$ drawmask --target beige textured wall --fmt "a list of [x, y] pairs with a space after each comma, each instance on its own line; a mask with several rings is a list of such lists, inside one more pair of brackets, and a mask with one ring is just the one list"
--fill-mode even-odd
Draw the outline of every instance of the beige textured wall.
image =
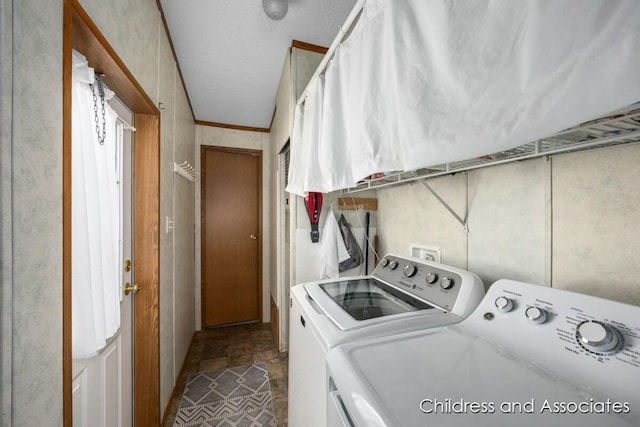
[[173, 245], [174, 233], [165, 233], [164, 221], [167, 216], [172, 217], [174, 201], [173, 186], [174, 175], [172, 170], [173, 166], [175, 141], [173, 136], [176, 128], [175, 112], [176, 86], [176, 68], [170, 50], [168, 39], [162, 35], [160, 45], [158, 91], [158, 98], [163, 106], [161, 110], [161, 159], [160, 176], [161, 186], [160, 209], [160, 314], [160, 360], [162, 376], [160, 385], [161, 407], [165, 406], [171, 394], [175, 380], [176, 370], [175, 366], [181, 362], [176, 359], [174, 344], [174, 303], [173, 262], [175, 254]]
[[[262, 303], [263, 315], [263, 322], [270, 322], [270, 291], [271, 265], [271, 246], [270, 242], [271, 228], [271, 199], [269, 195], [271, 184], [272, 175], [270, 171], [271, 161], [271, 151], [269, 145], [270, 133], [237, 130], [197, 125], [196, 130], [196, 145], [195, 160], [198, 176], [200, 176], [201, 168], [201, 161], [200, 156], [201, 146], [214, 146], [249, 149], [262, 151], [262, 162], [263, 174], [262, 179], [263, 205], [262, 209], [263, 257], [262, 261], [263, 293]], [[195, 327], [200, 330], [201, 325], [201, 216], [201, 189], [199, 181], [195, 191], [195, 224], [196, 268], [195, 275], [196, 287], [195, 291], [196, 311], [196, 318]]]
[[408, 253], [410, 243], [422, 243], [441, 247], [443, 262], [474, 271], [482, 277], [486, 286], [503, 277], [566, 289], [624, 302], [640, 305], [640, 241], [637, 237], [640, 233], [640, 191], [636, 185], [640, 180], [640, 143], [552, 157], [549, 161], [542, 158], [472, 171], [436, 179], [431, 182], [441, 196], [451, 204], [459, 214], [463, 214], [465, 198], [469, 208], [469, 231], [466, 235], [447, 211], [419, 184], [407, 185], [378, 191], [380, 209], [378, 227], [382, 252]]
[[596, 150], [568, 156], [559, 156], [553, 160], [553, 262], [552, 269], [554, 286], [640, 305], [640, 191], [640, 143], [607, 150]]
[[543, 158], [529, 161], [513, 163], [496, 167], [477, 170], [469, 173], [469, 218], [468, 269], [480, 275], [487, 286], [500, 278], [507, 278], [545, 284], [545, 256], [546, 252], [545, 235], [545, 181], [546, 165]]
[[[378, 191], [379, 204], [378, 221], [378, 231], [380, 239], [380, 257], [389, 252], [401, 255], [409, 255], [410, 244], [420, 244], [440, 247], [442, 251], [442, 262], [467, 267], [467, 235], [463, 227], [437, 200], [421, 183], [414, 184]], [[428, 183], [456, 212], [460, 217], [464, 217], [467, 204], [467, 179], [463, 173], [454, 176], [434, 179]]]
[[[174, 173], [173, 178], [174, 203], [173, 208], [174, 230], [174, 263], [173, 276], [174, 286], [173, 301], [175, 310], [173, 319], [174, 323], [174, 340], [175, 344], [174, 367], [174, 379], [177, 380], [181, 368], [184, 361], [195, 330], [195, 313], [200, 311], [195, 309], [195, 191], [198, 187], [198, 182], [191, 182]], [[175, 108], [174, 160], [178, 163], [186, 161], [195, 167], [196, 163], [195, 154], [195, 129], [186, 94], [177, 72], [175, 78], [176, 91]], [[167, 389], [166, 399], [169, 399], [173, 386], [171, 390]]]
[[0, 124], [0, 186], [0, 333], [0, 425], [10, 425], [11, 421], [12, 350], [13, 291], [12, 286], [6, 286], [13, 283], [12, 258], [12, 218], [13, 214], [12, 203], [12, 145], [13, 119], [12, 104], [13, 64], [13, 6], [11, 2], [0, 2], [0, 26], [2, 33], [0, 37]]
[[2, 342], [2, 416], [0, 424], [8, 426], [62, 425], [62, 415], [62, 145], [62, 0], [45, 1], [26, 0], [10, 2], [3, 1], [0, 7], [2, 49], [1, 53], [2, 71], [0, 96], [2, 108], [2, 231]]
[[[2, 120], [2, 289], [2, 363], [0, 400], [3, 426], [62, 425], [62, 269], [62, 72], [63, 0], [1, 2], [2, 86], [0, 93]], [[161, 117], [161, 215], [173, 215], [174, 180], [172, 172], [166, 168], [172, 166], [175, 146], [193, 154], [195, 129], [180, 81], [176, 79], [176, 68], [154, 0], [117, 0], [106, 3], [98, 0], [81, 0], [82, 5], [151, 99], [166, 104]], [[173, 301], [174, 260], [173, 241], [183, 250], [193, 239], [193, 210], [187, 199], [182, 217], [187, 218], [181, 231], [169, 239], [161, 238], [161, 397], [163, 411], [193, 332], [193, 302]], [[193, 260], [182, 257], [176, 264], [193, 271]], [[184, 296], [193, 298], [193, 279], [187, 274], [184, 280], [191, 281]], [[174, 330], [172, 323], [175, 316], [188, 321], [178, 321]], [[182, 305], [176, 311], [174, 302]], [[192, 188], [185, 193], [191, 198]]]

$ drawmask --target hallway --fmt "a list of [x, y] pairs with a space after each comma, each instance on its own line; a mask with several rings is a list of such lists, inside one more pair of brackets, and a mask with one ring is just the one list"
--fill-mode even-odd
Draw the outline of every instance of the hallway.
[[164, 427], [172, 427], [181, 399], [182, 394], [190, 373], [212, 371], [217, 369], [235, 367], [261, 362], [267, 364], [275, 414], [278, 421], [278, 426], [287, 426], [288, 353], [279, 353], [276, 348], [269, 324], [257, 324], [240, 325], [201, 331], [197, 331], [190, 347], [180, 376], [177, 381], [172, 399], [169, 404], [164, 422]]

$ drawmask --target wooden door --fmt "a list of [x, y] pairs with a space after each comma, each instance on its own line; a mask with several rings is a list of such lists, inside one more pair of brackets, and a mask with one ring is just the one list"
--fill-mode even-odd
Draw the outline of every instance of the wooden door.
[[208, 327], [260, 320], [261, 316], [261, 166], [261, 151], [232, 149], [217, 147], [202, 147], [202, 276], [203, 326]]

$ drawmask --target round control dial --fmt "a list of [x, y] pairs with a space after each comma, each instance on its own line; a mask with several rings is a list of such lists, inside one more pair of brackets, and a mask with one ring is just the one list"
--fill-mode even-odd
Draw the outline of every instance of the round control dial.
[[510, 299], [506, 297], [500, 296], [502, 297], [498, 297], [495, 301], [495, 305], [500, 312], [508, 312], [512, 310], [513, 308], [513, 301]]
[[406, 277], [414, 277], [417, 272], [417, 268], [415, 265], [409, 264], [404, 267], [403, 272]]
[[614, 328], [597, 321], [584, 321], [577, 326], [576, 331], [576, 337], [579, 343], [586, 349], [592, 352], [600, 354], [610, 354], [614, 353], [618, 350], [618, 346], [621, 340], [619, 332]]
[[440, 284], [443, 289], [449, 289], [453, 287], [454, 285], [454, 280], [448, 277], [443, 277]]
[[438, 281], [438, 275], [434, 272], [428, 272], [426, 276], [426, 281], [428, 284], [432, 284]]
[[387, 258], [383, 258], [380, 263], [382, 267], [387, 267], [388, 263], [389, 265], [389, 260]]
[[547, 312], [543, 309], [536, 307], [531, 306], [526, 309], [525, 315], [529, 321], [535, 324], [541, 324], [547, 321]]
[[389, 263], [389, 267], [391, 270], [395, 270], [397, 268], [398, 264], [398, 262], [396, 261], [390, 261]]

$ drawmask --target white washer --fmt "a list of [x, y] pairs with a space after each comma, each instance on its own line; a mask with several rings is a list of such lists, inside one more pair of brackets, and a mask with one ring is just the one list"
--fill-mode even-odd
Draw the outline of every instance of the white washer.
[[500, 280], [491, 286], [482, 302], [470, 317], [457, 325], [363, 341], [338, 347], [329, 353], [328, 362], [331, 386], [330, 425], [363, 426], [493, 426], [500, 425], [537, 426], [640, 426], [640, 307], [555, 289], [507, 280]]
[[326, 356], [329, 350], [339, 344], [368, 337], [388, 335], [399, 332], [440, 326], [459, 322], [473, 311], [484, 295], [484, 285], [477, 275], [464, 270], [442, 264], [413, 258], [387, 255], [379, 264], [371, 275], [322, 281], [298, 285], [291, 288], [290, 311], [289, 350], [288, 423], [290, 427], [326, 427], [328, 380], [326, 366]]

